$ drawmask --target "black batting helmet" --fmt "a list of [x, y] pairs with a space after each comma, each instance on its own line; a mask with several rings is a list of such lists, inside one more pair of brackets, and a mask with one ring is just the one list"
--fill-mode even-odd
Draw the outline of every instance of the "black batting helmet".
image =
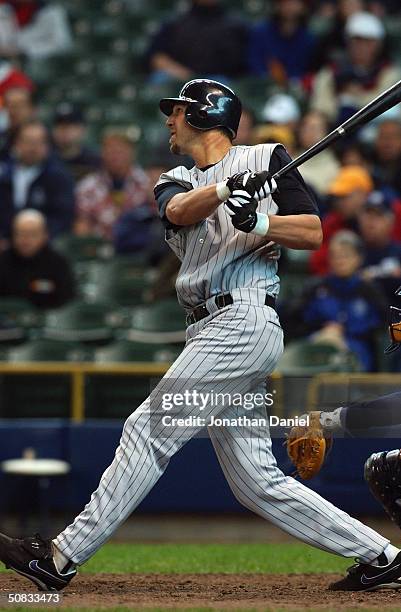
[[[389, 332], [391, 343], [384, 351], [386, 354], [391, 353], [399, 348], [401, 344], [401, 309], [394, 306], [390, 306], [390, 311]], [[395, 293], [395, 295], [401, 297], [401, 285]]]
[[241, 115], [241, 102], [234, 92], [230, 88], [223, 84], [216, 81], [205, 79], [196, 79], [188, 82], [184, 85], [176, 98], [163, 98], [159, 105], [162, 112], [168, 116], [172, 113], [173, 108], [175, 104], [186, 103], [185, 117], [188, 124], [197, 129], [202, 130], [209, 130], [220, 127], [225, 128], [230, 132], [233, 138], [236, 136]]

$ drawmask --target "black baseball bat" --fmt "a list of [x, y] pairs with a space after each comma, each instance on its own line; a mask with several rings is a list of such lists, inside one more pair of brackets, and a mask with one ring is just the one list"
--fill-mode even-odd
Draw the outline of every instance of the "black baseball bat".
[[272, 176], [276, 181], [291, 170], [298, 167], [305, 162], [338, 140], [354, 131], [391, 108], [401, 101], [401, 80], [382, 93], [358, 111], [346, 121], [314, 145], [301, 154], [278, 171]]

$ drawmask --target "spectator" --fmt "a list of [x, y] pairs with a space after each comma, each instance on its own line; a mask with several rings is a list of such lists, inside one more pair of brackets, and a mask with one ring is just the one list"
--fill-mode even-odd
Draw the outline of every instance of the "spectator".
[[290, 95], [282, 93], [278, 93], [273, 95], [268, 99], [261, 112], [262, 119], [266, 122], [276, 125], [284, 126], [291, 130], [296, 130], [301, 116], [300, 108], [296, 100]]
[[[322, 152], [300, 166], [300, 172], [306, 182], [311, 185], [320, 194], [326, 194], [329, 184], [333, 182], [339, 171], [340, 166], [332, 150], [326, 147]], [[298, 154], [308, 149], [328, 134], [329, 130], [328, 121], [324, 114], [318, 111], [309, 111], [303, 116], [298, 129], [298, 141], [299, 149]]]
[[314, 37], [307, 27], [307, 0], [273, 0], [273, 14], [272, 18], [256, 25], [250, 33], [249, 50], [249, 68], [252, 73], [262, 77], [267, 75], [283, 86], [289, 80], [300, 80], [309, 72], [315, 41]]
[[86, 129], [83, 113], [77, 108], [68, 103], [62, 103], [57, 107], [53, 122], [52, 135], [56, 153], [62, 160], [70, 171], [75, 180], [78, 181], [88, 174], [98, 169], [100, 165], [100, 157], [97, 152], [85, 145]]
[[5, 56], [23, 54], [31, 58], [42, 58], [64, 52], [72, 47], [72, 39], [66, 11], [61, 5], [56, 5], [37, 0], [0, 0], [0, 53]]
[[375, 280], [382, 288], [389, 304], [393, 301], [395, 291], [401, 285], [401, 244], [394, 241], [392, 237], [394, 229], [395, 215], [389, 199], [379, 191], [373, 191], [369, 196], [364, 207], [359, 215], [358, 222], [360, 234], [365, 246], [365, 256], [363, 264], [362, 277], [367, 280]]
[[397, 193], [401, 198], [401, 121], [393, 119], [383, 121], [379, 124], [376, 137], [373, 145], [373, 149], [371, 159], [373, 166], [373, 172], [375, 177], [382, 182], [390, 185]]
[[291, 129], [284, 125], [266, 124], [255, 126], [252, 133], [251, 144], [254, 145], [266, 143], [281, 143], [287, 150], [292, 157], [295, 151], [295, 138], [294, 133]]
[[324, 112], [332, 120], [341, 123], [356, 111], [393, 84], [400, 79], [400, 70], [386, 60], [383, 56], [383, 47], [385, 32], [382, 22], [374, 15], [364, 12], [358, 12], [348, 18], [345, 29], [347, 45], [344, 59], [324, 68], [317, 73], [314, 81], [311, 102], [311, 107]]
[[26, 74], [16, 67], [10, 62], [4, 59], [0, 59], [0, 98], [2, 98], [7, 90], [11, 88], [24, 88], [31, 92], [34, 90], [34, 85], [31, 79]]
[[348, 349], [356, 354], [364, 371], [372, 371], [375, 367], [375, 345], [374, 332], [381, 329], [385, 318], [387, 309], [380, 292], [373, 284], [362, 279], [359, 272], [363, 259], [363, 246], [358, 236], [349, 230], [339, 232], [331, 239], [329, 247], [329, 274], [324, 278], [316, 282], [310, 289], [306, 290], [296, 307], [293, 315], [303, 318], [304, 324], [303, 332], [311, 334], [311, 340], [315, 342], [329, 342], [341, 348]]
[[366, 150], [366, 145], [355, 140], [351, 142], [349, 142], [343, 146], [339, 143], [338, 144], [336, 153], [341, 166], [359, 166], [364, 168], [371, 173], [372, 168], [368, 158], [368, 154]]
[[365, 9], [365, 4], [364, 0], [339, 0], [331, 3], [329, 9], [324, 17], [329, 13], [331, 24], [327, 31], [325, 31], [318, 40], [313, 58], [313, 70], [314, 72], [326, 65], [340, 58], [343, 50], [346, 45], [345, 26], [348, 18], [355, 13], [363, 12]]
[[103, 138], [101, 151], [102, 165], [100, 170], [87, 176], [77, 184], [77, 208], [76, 233], [80, 235], [95, 234], [110, 240], [113, 240], [113, 228], [118, 219], [138, 208], [143, 207], [142, 212], [138, 211], [132, 215], [128, 215], [127, 219], [132, 221], [132, 217], [147, 212], [149, 182], [145, 173], [134, 161], [134, 142], [123, 132], [115, 130], [106, 132]]
[[157, 83], [173, 80], [187, 81], [192, 77], [207, 76], [219, 79], [240, 77], [245, 71], [245, 61], [247, 37], [247, 29], [241, 22], [234, 19], [228, 15], [220, 0], [193, 0], [191, 7], [188, 11], [162, 26], [153, 39], [147, 54], [149, 68], [152, 73], [152, 80]]
[[32, 208], [40, 210], [46, 218], [49, 233], [52, 238], [71, 229], [74, 213], [74, 185], [72, 177], [61, 163], [50, 155], [49, 139], [45, 126], [39, 121], [33, 120], [20, 126], [17, 131], [11, 157], [0, 165], [0, 238], [6, 239], [10, 237], [12, 219], [17, 212], [25, 208]]
[[19, 127], [28, 121], [33, 120], [36, 112], [33, 102], [31, 93], [28, 89], [20, 87], [14, 87], [7, 90], [3, 97], [3, 104], [7, 119], [7, 128], [0, 136], [0, 161], [9, 157], [15, 135]]
[[255, 117], [252, 111], [248, 108], [243, 107], [239, 125], [237, 133], [234, 144], [237, 145], [250, 145], [252, 137], [252, 132], [255, 126]]
[[36, 306], [42, 308], [52, 308], [61, 306], [73, 298], [75, 294], [74, 281], [69, 264], [65, 258], [51, 248], [44, 215], [37, 210], [27, 209], [15, 215], [12, 227], [12, 246], [0, 255], [0, 297], [15, 297], [27, 299]]
[[332, 207], [322, 220], [323, 238], [322, 246], [311, 254], [310, 263], [311, 271], [315, 274], [323, 275], [328, 273], [328, 245], [330, 240], [337, 231], [344, 229], [357, 230], [357, 218], [365, 203], [369, 194], [374, 188], [373, 182], [368, 172], [363, 168], [356, 166], [349, 166], [341, 168], [337, 176], [329, 186], [328, 193], [332, 200]]

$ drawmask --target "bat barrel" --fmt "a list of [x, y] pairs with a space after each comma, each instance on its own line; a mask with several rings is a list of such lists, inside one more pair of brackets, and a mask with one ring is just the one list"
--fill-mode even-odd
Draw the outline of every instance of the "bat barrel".
[[401, 80], [382, 93], [338, 127], [317, 143], [311, 147], [278, 171], [272, 176], [276, 181], [293, 169], [310, 159], [335, 142], [339, 139], [349, 134], [396, 105], [401, 101]]

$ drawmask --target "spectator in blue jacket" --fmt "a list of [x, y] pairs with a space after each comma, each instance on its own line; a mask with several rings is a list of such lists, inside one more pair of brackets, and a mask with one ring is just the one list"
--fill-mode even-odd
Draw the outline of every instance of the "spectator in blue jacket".
[[395, 221], [395, 216], [391, 201], [386, 195], [379, 191], [373, 191], [369, 196], [363, 208], [358, 217], [358, 226], [360, 234], [365, 246], [365, 255], [362, 272], [362, 277], [366, 280], [374, 281], [381, 287], [389, 305], [393, 302], [395, 290], [401, 285], [401, 244], [392, 238]]
[[305, 0], [275, 0], [272, 18], [256, 25], [250, 33], [248, 58], [250, 71], [254, 74], [261, 76], [269, 76], [283, 85], [287, 80], [298, 80], [306, 76], [310, 69], [315, 45], [315, 38], [308, 28], [306, 23], [307, 11], [307, 4]]
[[14, 142], [10, 159], [0, 163], [0, 239], [3, 243], [10, 238], [13, 217], [20, 211], [27, 208], [38, 210], [45, 216], [50, 238], [71, 230], [74, 214], [74, 181], [64, 165], [50, 154], [49, 138], [45, 127], [40, 121], [32, 120], [19, 127]]
[[349, 230], [341, 230], [334, 235], [329, 244], [329, 274], [317, 280], [303, 291], [299, 298], [285, 308], [280, 316], [287, 329], [287, 336], [293, 338], [308, 335], [313, 342], [328, 342], [342, 349], [349, 349], [356, 355], [363, 371], [371, 371], [375, 370], [376, 338], [375, 332], [381, 330], [387, 314], [387, 305], [376, 285], [362, 278], [359, 271], [364, 257], [363, 243], [355, 233]]

